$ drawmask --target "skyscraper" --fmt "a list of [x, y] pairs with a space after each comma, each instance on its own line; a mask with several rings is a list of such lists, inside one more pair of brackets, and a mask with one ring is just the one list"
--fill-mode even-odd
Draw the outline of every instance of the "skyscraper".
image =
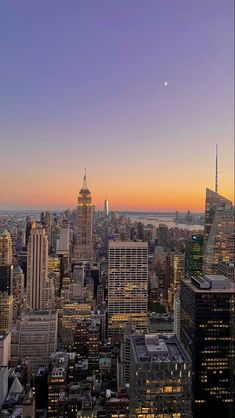
[[176, 291], [179, 287], [183, 278], [185, 277], [185, 254], [181, 252], [177, 251], [170, 253], [170, 277], [171, 285], [174, 291]]
[[231, 208], [218, 208], [215, 213], [209, 235], [206, 241], [206, 244], [204, 248], [203, 266], [203, 270], [204, 274], [218, 274], [218, 265], [222, 263], [234, 263], [235, 259], [235, 229], [234, 210], [231, 206]]
[[8, 295], [7, 292], [0, 292], [0, 333], [4, 333], [10, 331], [12, 327], [13, 311], [13, 295]]
[[27, 248], [29, 238], [32, 225], [32, 222], [31, 217], [27, 216], [26, 219], [25, 235], [25, 242]]
[[158, 246], [166, 247], [167, 245], [168, 228], [167, 225], [163, 224], [160, 223], [158, 228], [157, 229]]
[[53, 292], [52, 283], [48, 279], [48, 239], [45, 233], [45, 229], [38, 226], [34, 223], [32, 226], [31, 232], [29, 238], [27, 250], [27, 307], [34, 310], [49, 309], [52, 307]]
[[12, 261], [12, 241], [10, 233], [6, 230], [2, 230], [0, 233], [0, 292], [7, 292], [9, 296], [12, 293], [13, 270]]
[[107, 218], [109, 214], [109, 203], [107, 199], [105, 199], [104, 204], [104, 214]]
[[181, 286], [181, 294], [180, 298], [181, 312], [181, 328], [180, 332], [181, 340], [190, 355], [192, 359], [192, 372], [193, 414], [194, 418], [218, 418], [223, 417], [230, 418], [234, 417], [234, 315], [235, 299], [234, 284], [231, 280], [223, 276], [217, 276], [209, 275], [202, 277], [197, 277], [183, 280]]
[[234, 244], [235, 237], [234, 224], [234, 212], [232, 208], [232, 202], [215, 192], [207, 188], [206, 191], [205, 216], [204, 235], [203, 269], [203, 274], [215, 274], [218, 270], [218, 263], [231, 261], [232, 256], [230, 253]]
[[67, 220], [63, 220], [59, 233], [57, 237], [56, 244], [56, 252], [57, 254], [61, 254], [65, 253], [67, 254], [69, 253], [70, 241], [70, 231], [69, 227], [68, 222]]
[[207, 243], [213, 223], [215, 214], [218, 208], [223, 209], [231, 209], [232, 205], [232, 202], [215, 192], [207, 188], [206, 191], [205, 213], [204, 237], [204, 247], [206, 247]]
[[10, 233], [6, 230], [5, 229], [0, 232], [0, 266], [12, 265], [12, 242]]
[[77, 216], [77, 252], [76, 257], [77, 261], [92, 261], [93, 257], [92, 231], [93, 210], [91, 194], [88, 188], [87, 183], [86, 171], [83, 180], [83, 185], [78, 197]]
[[109, 245], [109, 258], [108, 281], [108, 330], [109, 336], [122, 333], [127, 324], [131, 324], [138, 329], [146, 330], [147, 324], [147, 311], [148, 289], [148, 244], [144, 242], [118, 241], [114, 242], [110, 240]]
[[203, 236], [201, 235], [193, 235], [191, 239], [191, 240], [186, 241], [185, 248], [185, 273], [189, 275], [197, 276], [202, 274], [203, 254]]

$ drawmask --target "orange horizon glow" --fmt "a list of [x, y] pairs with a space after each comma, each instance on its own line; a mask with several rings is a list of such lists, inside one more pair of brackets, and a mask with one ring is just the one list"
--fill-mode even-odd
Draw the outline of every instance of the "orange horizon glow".
[[[105, 194], [99, 190], [96, 192], [91, 187], [92, 203], [98, 211], [103, 209], [105, 198], [109, 201], [110, 210], [125, 211], [143, 211], [156, 212], [160, 211], [167, 212], [173, 212], [177, 210], [184, 212], [188, 210], [195, 212], [204, 212], [205, 206], [205, 198], [206, 190], [197, 189], [193, 191], [187, 190], [177, 191], [177, 197], [171, 190], [167, 191], [162, 190], [154, 195], [149, 196], [148, 191], [142, 192], [141, 195], [136, 195], [136, 191], [127, 189], [125, 192], [119, 190], [115, 194], [115, 190]], [[77, 205], [77, 198], [79, 190], [77, 191], [59, 188], [59, 190], [37, 190], [37, 193], [26, 193], [22, 197], [22, 190], [17, 196], [16, 192], [10, 201], [8, 196], [8, 209], [14, 209], [57, 210], [74, 209]], [[219, 191], [219, 193], [233, 202], [233, 194], [228, 190]], [[17, 199], [17, 206], [15, 203]], [[2, 209], [0, 203], [0, 210]]]

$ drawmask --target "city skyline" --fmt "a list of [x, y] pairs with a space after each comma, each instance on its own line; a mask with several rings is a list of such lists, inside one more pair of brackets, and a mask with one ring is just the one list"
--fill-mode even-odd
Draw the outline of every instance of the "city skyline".
[[172, 4], [164, 1], [150, 2], [146, 8], [138, 1], [117, 2], [105, 0], [98, 4], [94, 2], [84, 3], [71, 1], [69, 6], [62, 1], [52, 1], [46, 5], [25, 1], [21, 4], [1, 2], [0, 24], [5, 37], [2, 41], [0, 120], [2, 134], [0, 141], [1, 158], [0, 177], [6, 179], [0, 183], [0, 209], [75, 208], [84, 168], [87, 167], [89, 185], [95, 206], [102, 209], [105, 198], [109, 200], [111, 209], [118, 210], [174, 211], [181, 210], [203, 211], [206, 186], [214, 190], [215, 160], [215, 143], [219, 144], [219, 193], [233, 200], [233, 147], [234, 133], [233, 124], [234, 92], [233, 55], [233, 2], [217, 0], [212, 2], [180, 0]]
[[234, 143], [234, 0], [85, 0], [16, 1], [2, 0], [0, 4], [0, 128], [0, 417], [63, 418], [208, 418], [235, 417], [234, 387], [235, 292]]

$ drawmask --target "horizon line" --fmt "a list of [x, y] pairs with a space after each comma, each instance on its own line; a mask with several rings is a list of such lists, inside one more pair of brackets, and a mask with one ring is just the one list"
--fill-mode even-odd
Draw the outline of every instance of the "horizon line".
[[[195, 211], [190, 209], [185, 210], [176, 210], [178, 209], [172, 210], [154, 210], [156, 211], [150, 210], [146, 210], [148, 209], [142, 210], [138, 209], [134, 210], [122, 209], [121, 210], [117, 209], [110, 209], [109, 212], [133, 213], [174, 213], [178, 212], [179, 214], [182, 213], [187, 213], [188, 210], [190, 211], [190, 213], [202, 214], [205, 212], [203, 211]], [[67, 209], [57, 208], [50, 209], [42, 208], [34, 208], [30, 209], [22, 208], [17, 208], [13, 209], [11, 208], [1, 209], [0, 207], [0, 212], [8, 212], [6, 211], [13, 212], [42, 212], [46, 211], [53, 212], [65, 212], [66, 210], [70, 210], [72, 211], [77, 209], [76, 207], [74, 208], [65, 208]], [[96, 208], [96, 211], [103, 211], [103, 209], [100, 209]]]

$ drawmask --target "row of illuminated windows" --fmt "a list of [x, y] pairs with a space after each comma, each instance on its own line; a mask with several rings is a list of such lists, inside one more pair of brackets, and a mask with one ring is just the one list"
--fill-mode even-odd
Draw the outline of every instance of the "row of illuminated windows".
[[163, 387], [159, 387], [152, 389], [147, 389], [146, 392], [148, 394], [165, 393], [181, 393], [183, 390], [182, 386], [167, 386]]
[[205, 337], [204, 340], [210, 340], [214, 341], [219, 340], [226, 341], [224, 340], [228, 341], [232, 340], [232, 337]]

